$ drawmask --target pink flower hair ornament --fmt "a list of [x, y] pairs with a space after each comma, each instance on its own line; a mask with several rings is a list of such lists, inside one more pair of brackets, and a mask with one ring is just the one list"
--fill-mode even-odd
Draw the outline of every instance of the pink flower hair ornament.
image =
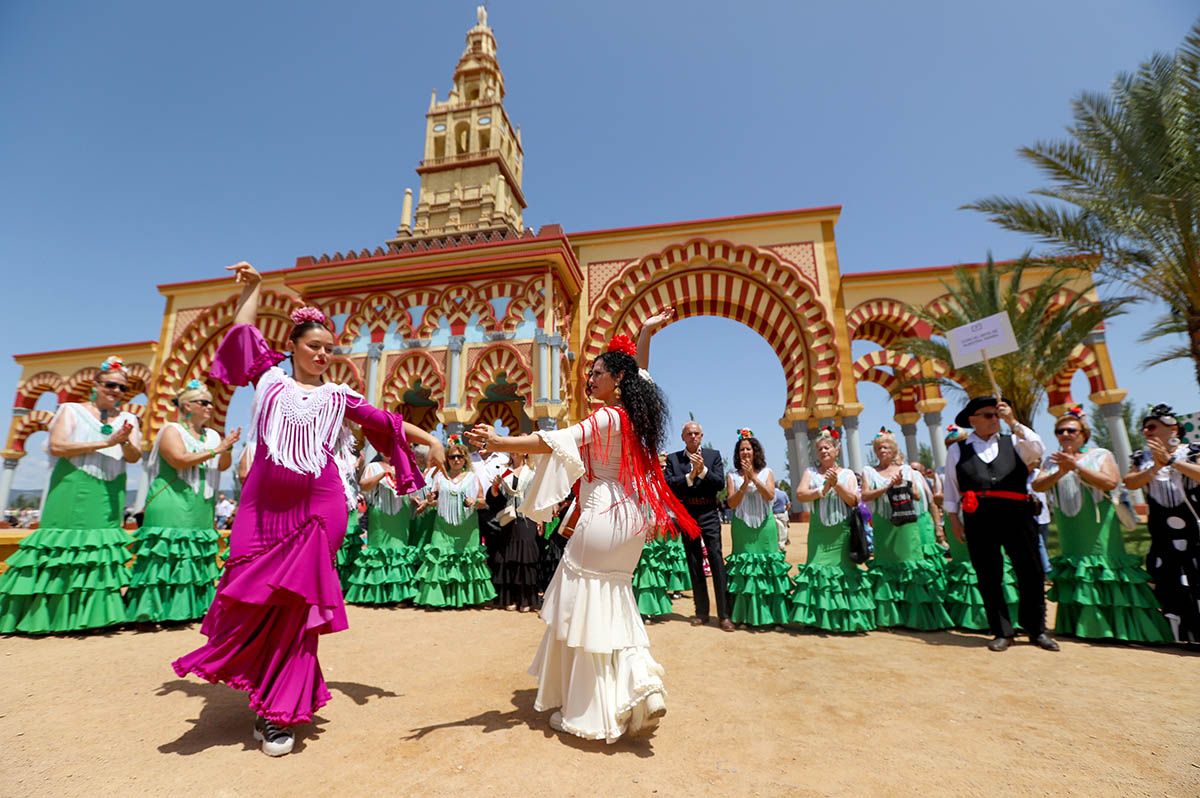
[[294, 325], [298, 326], [305, 323], [314, 322], [327, 326], [327, 319], [323, 312], [314, 307], [301, 307], [291, 312], [289, 316]]
[[753, 431], [749, 428], [742, 428], [737, 430], [738, 440], [748, 440], [754, 437]]

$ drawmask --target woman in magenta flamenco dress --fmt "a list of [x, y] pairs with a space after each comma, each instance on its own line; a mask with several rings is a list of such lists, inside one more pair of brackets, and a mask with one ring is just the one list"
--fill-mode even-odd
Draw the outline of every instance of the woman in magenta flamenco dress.
[[289, 727], [307, 722], [330, 699], [317, 658], [318, 635], [341, 631], [348, 626], [334, 559], [346, 533], [347, 512], [344, 488], [334, 453], [344, 422], [358, 423], [377, 450], [388, 454], [394, 466], [398, 493], [409, 493], [424, 484], [409, 447], [409, 439], [429, 445], [434, 464], [443, 462], [441, 442], [396, 415], [370, 406], [351, 388], [322, 380], [333, 353], [333, 338], [320, 311], [308, 308], [295, 311], [287, 348], [293, 363], [292, 377], [276, 366], [287, 356], [272, 350], [254, 324], [259, 299], [261, 276], [245, 262], [229, 267], [244, 286], [234, 323], [218, 349], [211, 376], [231, 385], [256, 384], [249, 439], [257, 443], [230, 538], [229, 556], [213, 604], [200, 627], [209, 642], [172, 663], [180, 677], [189, 673], [245, 691], [257, 716], [253, 733], [267, 755], [289, 754], [295, 738]]

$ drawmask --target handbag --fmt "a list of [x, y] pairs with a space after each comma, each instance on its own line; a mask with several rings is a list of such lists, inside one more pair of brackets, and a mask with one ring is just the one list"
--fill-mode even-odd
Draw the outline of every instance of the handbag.
[[1133, 506], [1132, 499], [1129, 491], [1123, 486], [1112, 491], [1110, 497], [1115, 511], [1115, 515], [1122, 529], [1126, 531], [1133, 531], [1137, 529], [1140, 523]]
[[914, 503], [912, 485], [905, 480], [898, 484], [888, 487], [887, 495], [891, 508], [891, 521], [894, 526], [900, 526], [916, 522], [918, 517]]
[[499, 526], [503, 527], [507, 526], [515, 521], [517, 517], [517, 511], [514, 504], [508, 504], [496, 514], [495, 519]]
[[857, 564], [865, 563], [869, 560], [871, 552], [864, 519], [858, 506], [849, 509], [848, 515], [849, 535], [849, 557], [851, 561]]

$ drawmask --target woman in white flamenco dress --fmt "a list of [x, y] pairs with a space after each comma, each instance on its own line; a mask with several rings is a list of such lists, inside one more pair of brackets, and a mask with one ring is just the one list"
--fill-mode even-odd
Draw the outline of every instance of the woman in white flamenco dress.
[[656, 456], [665, 432], [666, 414], [662, 395], [633, 359], [634, 344], [621, 335], [595, 361], [588, 376], [588, 392], [606, 405], [580, 423], [564, 429], [517, 437], [498, 436], [493, 426], [478, 425], [467, 435], [475, 444], [490, 451], [517, 451], [529, 454], [535, 475], [520, 511], [535, 521], [547, 522], [577, 481], [579, 517], [558, 568], [545, 593], [541, 615], [548, 627], [528, 672], [538, 679], [537, 711], [556, 709], [549, 721], [552, 728], [587, 739], [615, 742], [624, 735], [650, 731], [666, 713], [663, 667], [653, 658], [632, 587], [632, 577], [647, 537], [679, 528], [693, 536], [699, 533], [666, 485]]

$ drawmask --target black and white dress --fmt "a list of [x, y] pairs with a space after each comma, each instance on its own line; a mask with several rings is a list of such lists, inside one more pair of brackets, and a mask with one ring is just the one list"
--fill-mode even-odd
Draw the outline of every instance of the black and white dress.
[[[1145, 488], [1149, 510], [1148, 521], [1151, 543], [1147, 556], [1147, 570], [1154, 582], [1154, 592], [1178, 642], [1200, 643], [1200, 484], [1187, 477], [1170, 465], [1158, 471]], [[1173, 453], [1177, 459], [1193, 463], [1200, 461], [1200, 444], [1180, 445]], [[1148, 467], [1153, 460], [1148, 450], [1140, 450], [1132, 456], [1133, 469], [1140, 471]]]

